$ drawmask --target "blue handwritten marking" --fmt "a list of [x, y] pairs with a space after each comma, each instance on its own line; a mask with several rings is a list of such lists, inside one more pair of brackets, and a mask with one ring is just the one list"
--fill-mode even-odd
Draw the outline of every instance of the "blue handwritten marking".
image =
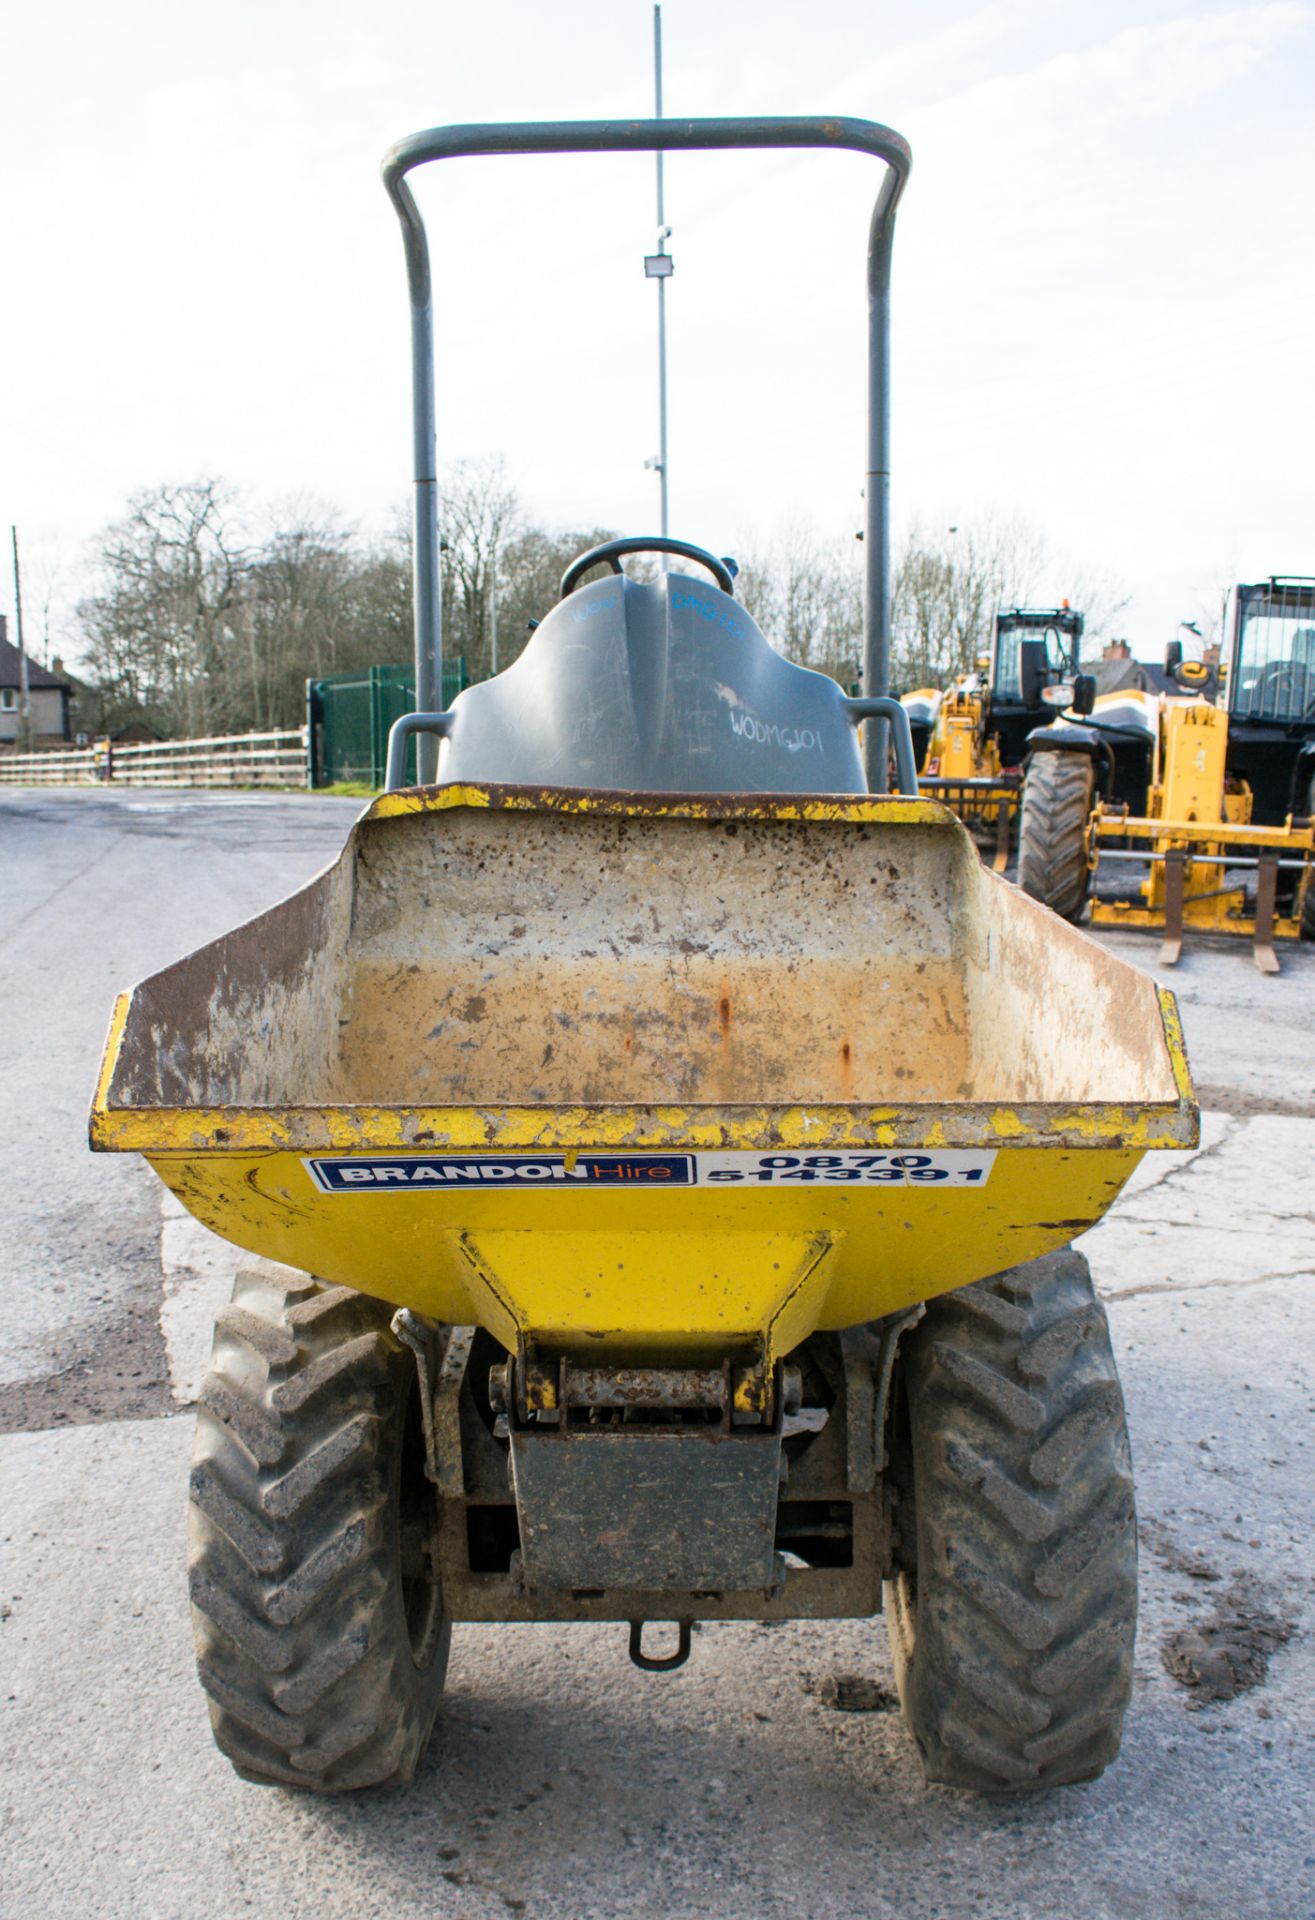
[[735, 638], [747, 638], [749, 630], [744, 623], [734, 618], [727, 609], [688, 591], [675, 591], [671, 597], [672, 611], [688, 608], [710, 623], [716, 624]]
[[598, 613], [613, 610], [620, 604], [619, 597], [615, 594], [610, 594], [605, 597], [582, 598], [578, 600], [572, 599], [566, 610], [570, 619], [578, 623], [592, 619]]

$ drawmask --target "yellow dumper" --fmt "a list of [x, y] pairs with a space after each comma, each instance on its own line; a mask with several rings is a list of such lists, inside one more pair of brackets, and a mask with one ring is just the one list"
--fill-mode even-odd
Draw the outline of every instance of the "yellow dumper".
[[[452, 1621], [623, 1621], [641, 1668], [679, 1666], [695, 1620], [873, 1617], [886, 1601], [903, 1707], [929, 1778], [988, 1789], [1090, 1778], [1115, 1755], [1131, 1680], [1136, 1530], [1125, 1421], [1104, 1315], [1071, 1240], [1099, 1219], [1148, 1148], [1192, 1145], [1197, 1124], [1172, 998], [982, 867], [961, 824], [917, 792], [906, 716], [879, 691], [859, 700], [775, 654], [738, 603], [724, 562], [681, 541], [609, 541], [568, 568], [560, 599], [509, 671], [397, 726], [391, 788], [362, 815], [337, 862], [295, 895], [120, 997], [92, 1116], [93, 1146], [141, 1152], [197, 1219], [257, 1256], [217, 1326], [192, 1475], [190, 1566], [200, 1668], [218, 1741], [245, 1777], [331, 1791], [409, 1779], [436, 1718]], [[454, 151], [590, 146], [844, 144], [906, 166], [897, 136], [859, 122], [762, 121], [445, 131], [399, 148], [395, 166]], [[642, 584], [620, 570], [625, 553], [647, 547], [698, 565]], [[442, 746], [436, 781], [403, 784], [410, 735]], [[894, 196], [878, 201], [870, 268], [879, 293]], [[880, 687], [883, 624], [869, 629], [868, 685]], [[869, 557], [884, 546], [884, 501], [869, 501]], [[901, 792], [886, 786], [889, 727]]]

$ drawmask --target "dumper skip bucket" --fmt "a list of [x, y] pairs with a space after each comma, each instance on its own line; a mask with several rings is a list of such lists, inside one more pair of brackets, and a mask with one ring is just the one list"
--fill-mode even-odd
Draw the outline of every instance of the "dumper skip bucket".
[[141, 1152], [195, 1217], [236, 1244], [445, 1322], [482, 1325], [506, 1345], [690, 1364], [743, 1349], [770, 1364], [815, 1331], [863, 1323], [1061, 1246], [1098, 1220], [1147, 1148], [1193, 1145], [1197, 1124], [1173, 997], [981, 867], [968, 835], [942, 806], [909, 798], [692, 798], [453, 786], [382, 796], [358, 821], [340, 858], [301, 892], [121, 996], [93, 1108], [92, 1145]]

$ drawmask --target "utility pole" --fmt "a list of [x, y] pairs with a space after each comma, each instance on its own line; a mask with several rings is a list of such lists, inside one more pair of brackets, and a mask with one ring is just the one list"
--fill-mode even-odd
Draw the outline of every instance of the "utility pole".
[[11, 527], [17, 643], [20, 656], [20, 707], [17, 745], [20, 751], [29, 751], [31, 746], [31, 706], [28, 661], [24, 645], [19, 550], [16, 525]]
[[[645, 274], [658, 282], [659, 449], [657, 456], [644, 462], [647, 468], [657, 470], [660, 483], [660, 532], [665, 538], [669, 532], [668, 500], [669, 496], [668, 461], [666, 337], [665, 291], [667, 282], [674, 270], [674, 263], [665, 246], [671, 230], [665, 223], [664, 194], [664, 153], [659, 149], [656, 153], [657, 252], [644, 258]], [[655, 118], [663, 118], [661, 6], [657, 0], [654, 7]]]

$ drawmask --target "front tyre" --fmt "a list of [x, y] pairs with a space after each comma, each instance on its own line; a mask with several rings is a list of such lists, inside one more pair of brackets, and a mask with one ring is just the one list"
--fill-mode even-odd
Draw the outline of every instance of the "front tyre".
[[1136, 1611], [1136, 1521], [1125, 1414], [1103, 1307], [1096, 1298], [1085, 1258], [1067, 1249], [935, 1300], [901, 1347], [897, 1365], [891, 1471], [898, 1491], [898, 1566], [885, 1591], [888, 1628], [902, 1709], [930, 1782], [988, 1791], [1040, 1789], [1095, 1778], [1117, 1755], [1132, 1680]]
[[1094, 766], [1089, 756], [1078, 751], [1034, 751], [1028, 764], [1023, 787], [1019, 840], [1018, 879], [1022, 890], [1071, 922], [1080, 922], [1089, 897], [1091, 877], [1087, 859], [1087, 831], [1094, 798]]
[[211, 1369], [201, 1393], [191, 1483], [189, 1570], [198, 1665], [217, 1743], [243, 1778], [329, 1792], [408, 1782], [425, 1749], [442, 1692], [450, 1634], [436, 1575], [437, 1500], [426, 1476], [418, 1375], [414, 1357], [390, 1332], [391, 1308], [347, 1288], [292, 1281], [286, 1269], [258, 1265], [239, 1273], [231, 1306], [217, 1320]]

